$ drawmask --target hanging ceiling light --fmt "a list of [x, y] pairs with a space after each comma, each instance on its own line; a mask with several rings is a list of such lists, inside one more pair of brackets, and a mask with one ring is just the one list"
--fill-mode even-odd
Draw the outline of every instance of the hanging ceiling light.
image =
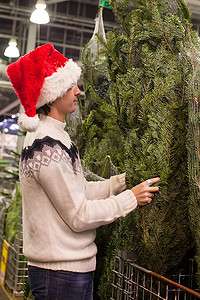
[[16, 39], [12, 38], [12, 40], [11, 38], [8, 44], [9, 46], [5, 49], [4, 54], [7, 57], [15, 58], [20, 56], [19, 49], [17, 48], [17, 44]]
[[46, 2], [43, 0], [37, 0], [37, 2], [35, 6], [36, 8], [35, 12], [34, 10], [31, 16], [30, 21], [37, 24], [45, 24], [49, 22], [50, 21], [48, 12], [44, 9], [46, 9]]

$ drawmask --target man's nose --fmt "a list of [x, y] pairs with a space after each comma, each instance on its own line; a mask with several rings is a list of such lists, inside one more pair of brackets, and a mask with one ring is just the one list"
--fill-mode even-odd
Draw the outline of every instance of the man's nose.
[[75, 95], [79, 95], [81, 92], [78, 86], [76, 84], [74, 91]]

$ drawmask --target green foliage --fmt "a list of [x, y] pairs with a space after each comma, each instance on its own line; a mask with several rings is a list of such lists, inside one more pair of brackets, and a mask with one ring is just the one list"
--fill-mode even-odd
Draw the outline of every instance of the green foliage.
[[186, 19], [185, 20], [190, 22], [191, 20], [191, 15], [188, 7], [186, 3], [184, 2], [186, 1], [181, 0], [177, 0], [177, 1], [179, 5], [179, 11], [181, 15], [184, 15], [182, 16]]
[[12, 201], [9, 207], [8, 206], [5, 222], [5, 236], [6, 240], [9, 244], [13, 244], [17, 233], [18, 227], [18, 221], [22, 204], [22, 198], [21, 191], [20, 187], [18, 183], [15, 184], [15, 189], [13, 192], [13, 196]]
[[189, 96], [190, 94], [188, 105], [188, 122], [187, 129], [188, 127], [187, 138], [188, 162], [188, 172], [190, 192], [189, 203], [189, 209], [190, 223], [192, 231], [196, 244], [196, 259], [198, 267], [197, 275], [198, 283], [200, 287], [200, 245], [199, 241], [200, 237], [200, 223], [199, 219], [200, 207], [199, 203], [200, 195], [200, 151], [199, 153], [200, 145], [200, 136], [199, 132], [200, 126], [200, 115], [199, 111], [200, 97], [200, 65], [198, 61], [199, 57], [199, 42], [198, 39], [195, 43], [191, 45], [190, 54], [192, 58], [193, 66], [194, 70], [194, 74], [189, 86]]
[[[132, 13], [132, 26], [126, 30], [132, 38], [125, 38], [125, 33], [111, 32], [112, 48], [107, 47], [110, 73], [114, 74], [111, 89], [112, 100], [115, 104], [119, 128], [124, 135], [125, 167], [130, 187], [150, 177], [161, 176], [161, 187], [160, 192], [154, 199], [153, 203], [147, 207], [139, 208], [134, 215], [136, 226], [129, 230], [130, 238], [129, 246], [137, 250], [138, 262], [144, 266], [160, 274], [166, 274], [170, 268], [178, 263], [189, 249], [191, 244], [187, 205], [188, 193], [186, 136], [187, 118], [187, 106], [188, 96], [186, 92], [187, 84], [191, 78], [192, 69], [190, 60], [184, 48], [188, 45], [189, 39], [187, 33], [187, 24], [176, 15], [164, 13], [164, 6], [162, 1], [137, 1], [139, 8]], [[119, 4], [113, 1], [115, 12], [119, 13]], [[112, 60], [112, 49], [115, 50], [115, 61]], [[118, 43], [123, 40], [123, 47], [118, 47]], [[126, 73], [122, 70], [126, 65]], [[125, 220], [124, 227], [127, 226]], [[123, 63], [123, 67], [119, 64]]]
[[13, 162], [10, 161], [6, 159], [0, 159], [0, 171], [4, 177], [5, 181], [7, 177], [7, 180], [15, 182], [17, 180], [19, 180], [19, 163], [20, 155], [16, 152], [12, 150], [7, 150], [8, 153], [12, 156], [13, 160]]
[[9, 165], [9, 162], [5, 159], [0, 159], [0, 167], [7, 165]]
[[[107, 44], [100, 36], [99, 41], [104, 47], [102, 54], [107, 63], [107, 78], [109, 82], [106, 98], [98, 93], [86, 69], [90, 62], [89, 56], [83, 61], [84, 67], [84, 76], [88, 79], [86, 97], [85, 99], [89, 106], [91, 99], [95, 104], [86, 117], [83, 127], [86, 142], [85, 146], [84, 159], [89, 167], [96, 172], [94, 162], [102, 161], [108, 154], [120, 172], [126, 171], [128, 188], [152, 177], [161, 176], [160, 191], [149, 206], [139, 208], [123, 220], [117, 223], [112, 232], [111, 239], [107, 246], [107, 251], [105, 271], [101, 279], [100, 292], [101, 299], [106, 299], [109, 283], [106, 279], [112, 267], [112, 258], [117, 249], [126, 250], [135, 249], [138, 256], [138, 263], [149, 269], [160, 274], [170, 275], [170, 270], [179, 264], [193, 245], [194, 241], [191, 233], [189, 220], [192, 220], [193, 228], [198, 228], [199, 202], [199, 117], [194, 117], [194, 109], [190, 104], [194, 96], [194, 90], [199, 102], [199, 83], [191, 84], [193, 77], [198, 75], [195, 68], [194, 49], [198, 49], [197, 34], [191, 29], [189, 9], [183, 0], [177, 0], [177, 9], [173, 14], [168, 12], [168, 6], [166, 1], [158, 0], [125, 0], [120, 2], [112, 0], [113, 10], [119, 26], [112, 31], [107, 33]], [[189, 173], [194, 175], [188, 175], [188, 155], [187, 148], [190, 152]], [[191, 163], [195, 156], [195, 165]], [[191, 205], [191, 196], [195, 204]], [[132, 8], [137, 4], [137, 10]], [[99, 69], [96, 68], [96, 77]], [[196, 144], [194, 155], [193, 149]], [[188, 126], [188, 116], [190, 121]]]
[[82, 153], [84, 145], [84, 136], [82, 130], [82, 121], [83, 123], [82, 116], [82, 104], [79, 96], [78, 99], [77, 107], [75, 112], [73, 114], [66, 116], [66, 129], [74, 143], [75, 143], [79, 150], [80, 155], [82, 155]]
[[23, 285], [24, 299], [30, 300], [28, 299], [34, 299], [34, 296], [33, 296], [31, 291], [29, 281], [27, 277], [24, 281]]

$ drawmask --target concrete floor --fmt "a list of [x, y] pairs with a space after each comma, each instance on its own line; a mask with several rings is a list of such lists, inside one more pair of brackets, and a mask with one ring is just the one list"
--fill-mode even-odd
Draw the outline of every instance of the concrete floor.
[[1, 284], [0, 285], [0, 300], [7, 300], [11, 299], [5, 291]]

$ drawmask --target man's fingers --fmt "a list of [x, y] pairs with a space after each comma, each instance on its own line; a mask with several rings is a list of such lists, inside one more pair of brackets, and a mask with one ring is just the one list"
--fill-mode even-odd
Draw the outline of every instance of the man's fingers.
[[157, 183], [160, 179], [160, 177], [157, 177], [149, 179], [151, 180], [152, 184]]
[[148, 188], [149, 192], [155, 192], [159, 191], [159, 187], [150, 187]]
[[[148, 190], [150, 192], [157, 192], [159, 189], [159, 187], [148, 186], [148, 184], [146, 180], [145, 182], [142, 183], [146, 185], [145, 186]], [[160, 179], [160, 177], [154, 177], [156, 178], [152, 178], [150, 179], [152, 183], [153, 184], [157, 183]]]
[[143, 206], [148, 204], [151, 203], [152, 199], [153, 198], [147, 198], [143, 199], [143, 201], [141, 201], [137, 204], [139, 204], [139, 206]]
[[154, 193], [150, 193], [149, 191], [145, 193], [144, 196], [146, 196], [148, 198], [152, 198], [154, 195]]

